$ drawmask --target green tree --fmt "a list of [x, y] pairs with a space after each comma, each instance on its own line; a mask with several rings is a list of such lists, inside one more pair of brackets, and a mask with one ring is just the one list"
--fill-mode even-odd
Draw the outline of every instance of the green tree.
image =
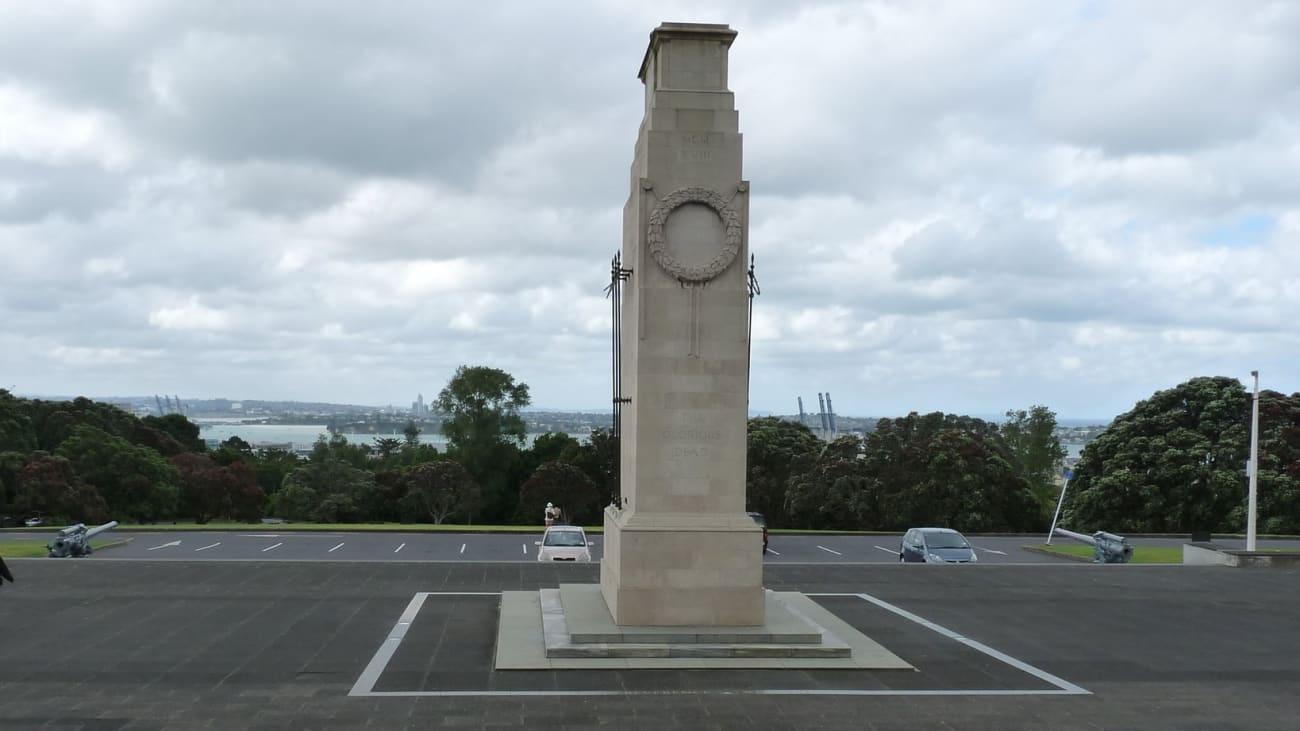
[[[4, 512], [5, 508], [12, 505], [17, 493], [17, 477], [19, 472], [25, 464], [29, 453], [14, 451], [0, 451], [0, 513]], [[17, 508], [13, 508], [13, 512], [17, 512]]]
[[238, 521], [253, 523], [258, 522], [262, 519], [266, 506], [266, 496], [258, 481], [258, 475], [253, 467], [243, 462], [234, 462], [224, 467], [227, 474], [227, 485], [229, 493], [230, 517]]
[[0, 389], [0, 452], [12, 451], [25, 454], [37, 449], [37, 433], [29, 414], [27, 401], [12, 396], [8, 390]]
[[462, 464], [483, 490], [485, 519], [490, 521], [507, 519], [517, 504], [519, 485], [511, 483], [511, 474], [520, 460], [520, 449], [525, 439], [525, 425], [519, 411], [530, 403], [528, 385], [516, 382], [511, 375], [497, 368], [460, 366], [436, 400], [439, 411], [447, 415], [441, 430], [448, 440], [448, 454]]
[[301, 466], [302, 461], [297, 455], [290, 451], [278, 448], [261, 448], [256, 453], [253, 468], [256, 474], [258, 483], [264, 493], [268, 496], [273, 495], [279, 491], [288, 475]]
[[[1300, 392], [1287, 396], [1277, 392], [1266, 390], [1260, 392], [1259, 474], [1257, 479], [1259, 528], [1260, 533], [1287, 534], [1300, 533]], [[1244, 525], [1246, 507], [1235, 510], [1230, 519]]]
[[480, 497], [478, 487], [462, 466], [454, 461], [445, 460], [413, 466], [406, 470], [401, 477], [406, 487], [403, 501], [403, 517], [414, 522], [430, 521], [435, 524], [441, 524], [454, 514], [468, 515], [473, 512]]
[[579, 452], [582, 445], [580, 441], [566, 433], [548, 432], [537, 437], [526, 452], [526, 461], [533, 470], [543, 463], [556, 460], [567, 461]]
[[33, 452], [17, 476], [18, 489], [14, 505], [20, 515], [38, 514], [46, 516], [50, 521], [99, 523], [108, 519], [108, 509], [103, 498], [94, 487], [81, 479], [67, 459], [40, 451]]
[[363, 507], [372, 501], [375, 485], [374, 474], [333, 459], [313, 459], [299, 467], [287, 476], [281, 489], [274, 497], [273, 508], [278, 517], [298, 521], [310, 521], [330, 523], [345, 523], [356, 522], [368, 518], [363, 513]]
[[200, 427], [181, 414], [173, 413], [162, 416], [147, 415], [140, 421], [145, 425], [169, 435], [183, 446], [187, 451], [202, 452], [206, 451], [206, 444], [200, 436]]
[[601, 497], [602, 504], [613, 504], [617, 498], [620, 461], [620, 451], [619, 438], [610, 430], [597, 428], [574, 449], [570, 444], [562, 451], [558, 459], [577, 467], [596, 485]]
[[787, 492], [792, 476], [806, 474], [813, 466], [823, 445], [813, 432], [803, 424], [774, 417], [750, 418], [747, 427], [747, 509], [765, 514], [768, 525], [778, 527], [791, 524], [786, 512]]
[[808, 471], [792, 473], [787, 487], [784, 508], [787, 519], [792, 527], [816, 529], [858, 530], [874, 527], [872, 523], [863, 522], [869, 515], [868, 505], [874, 502], [875, 482], [864, 466], [862, 439], [852, 435], [845, 435], [824, 446]]
[[92, 426], [114, 436], [129, 439], [140, 423], [138, 418], [115, 406], [98, 402], [82, 397], [66, 402], [54, 402], [35, 400], [27, 402], [28, 412], [38, 437], [38, 449], [52, 452], [80, 425]]
[[113, 515], [145, 522], [173, 518], [177, 507], [177, 471], [160, 455], [151, 449], [137, 445], [92, 426], [78, 425], [64, 441], [56, 452], [71, 462], [78, 475], [94, 486], [103, 497]]
[[539, 466], [521, 487], [519, 503], [514, 521], [519, 524], [542, 523], [545, 505], [550, 502], [561, 509], [566, 520], [574, 524], [589, 525], [598, 521], [601, 515], [602, 497], [596, 485], [577, 467], [563, 462], [551, 461]]
[[405, 444], [409, 446], [413, 447], [419, 444], [419, 438], [422, 431], [413, 420], [408, 420], [403, 432]]
[[1119, 417], [1084, 449], [1070, 485], [1062, 513], [1062, 525], [1084, 532], [1102, 529], [1114, 532], [1185, 532], [1205, 530], [1239, 530], [1245, 526], [1242, 510], [1246, 490], [1243, 466], [1248, 458], [1250, 396], [1238, 380], [1225, 377], [1200, 377], [1156, 393]]
[[221, 442], [212, 457], [217, 464], [225, 466], [235, 463], [255, 464], [257, 458], [254, 449], [248, 442], [237, 436], [233, 436]]
[[1043, 521], [1042, 512], [1026, 480], [1020, 476], [1016, 462], [997, 425], [976, 418], [935, 412], [923, 415], [912, 413], [900, 419], [881, 419], [867, 439], [864, 459], [866, 468], [879, 485], [878, 514], [881, 528], [900, 529], [920, 525], [935, 525], [973, 531], [1038, 529]]
[[512, 483], [522, 485], [541, 464], [551, 461], [562, 461], [572, 463], [582, 452], [582, 443], [568, 434], [551, 432], [537, 436], [527, 449], [521, 450], [510, 478]]
[[1067, 452], [1055, 434], [1057, 423], [1055, 413], [1045, 406], [1035, 405], [1028, 410], [1007, 410], [1006, 420], [1001, 427], [1001, 433], [1019, 467], [1019, 474], [1026, 479], [1045, 511], [1053, 509], [1058, 496], [1057, 489], [1057, 478]]
[[410, 445], [409, 441], [405, 442], [391, 437], [377, 437], [374, 439], [373, 452], [376, 458], [382, 463], [388, 464], [395, 457], [400, 454], [404, 445]]
[[355, 468], [368, 469], [370, 465], [371, 446], [363, 443], [351, 443], [344, 434], [335, 431], [328, 439], [323, 435], [319, 436], [313, 445], [312, 451], [308, 458], [311, 462], [327, 462], [334, 461], [343, 463]]
[[229, 473], [208, 455], [186, 452], [173, 456], [170, 461], [179, 474], [179, 515], [192, 517], [196, 523], [204, 524], [215, 518], [231, 515], [232, 509], [231, 499], [232, 485]]

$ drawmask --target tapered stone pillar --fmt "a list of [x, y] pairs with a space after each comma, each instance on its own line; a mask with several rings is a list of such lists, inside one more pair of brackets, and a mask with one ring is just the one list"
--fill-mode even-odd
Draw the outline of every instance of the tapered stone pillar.
[[729, 48], [737, 33], [725, 25], [664, 23], [653, 31], [639, 74], [645, 88], [645, 115], [639, 131], [631, 173], [631, 192], [624, 209], [623, 261], [633, 272], [624, 291], [622, 314], [622, 360], [625, 403], [621, 423], [622, 505], [607, 508], [600, 589], [614, 621], [620, 625], [763, 625], [761, 531], [745, 513], [745, 481], [748, 372], [747, 273], [748, 184], [742, 180], [742, 142], [732, 93], [727, 89]]

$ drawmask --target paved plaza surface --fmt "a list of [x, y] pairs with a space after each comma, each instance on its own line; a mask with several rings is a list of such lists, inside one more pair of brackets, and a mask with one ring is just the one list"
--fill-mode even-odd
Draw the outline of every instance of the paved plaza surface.
[[510, 563], [33, 560], [11, 561], [19, 583], [0, 588], [0, 728], [396, 728], [497, 728], [1215, 729], [1296, 729], [1300, 715], [1300, 571], [1171, 566], [1001, 565], [942, 567], [883, 565], [767, 565], [766, 587], [804, 592], [911, 663], [918, 671], [492, 671], [498, 592], [597, 581], [597, 566]]
[[[164, 560], [373, 561], [417, 562], [424, 561], [535, 561], [538, 533], [425, 533], [338, 531], [276, 531], [272, 525], [235, 531], [154, 532], [112, 531], [104, 538], [129, 542], [98, 554], [95, 558]], [[766, 564], [896, 563], [901, 535], [825, 535], [771, 534]], [[1042, 544], [1046, 536], [970, 536], [981, 563], [1061, 563], [1069, 560], [1023, 550], [1024, 546]], [[15, 530], [0, 531], [0, 556], [6, 540], [52, 540], [52, 533]], [[1187, 539], [1136, 537], [1129, 540], [1135, 546], [1181, 546]], [[603, 535], [591, 533], [593, 560], [601, 560], [604, 546]], [[1297, 540], [1260, 540], [1260, 548], [1300, 546]], [[1244, 548], [1242, 539], [1217, 537], [1215, 543], [1225, 548]], [[1057, 537], [1054, 542], [1063, 545], [1081, 545], [1073, 540]]]

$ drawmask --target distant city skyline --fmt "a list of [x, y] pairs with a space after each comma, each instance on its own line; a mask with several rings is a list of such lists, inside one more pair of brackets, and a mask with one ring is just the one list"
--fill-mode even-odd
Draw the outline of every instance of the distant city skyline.
[[[378, 411], [390, 410], [399, 413], [416, 413], [414, 407], [418, 400], [406, 408], [394, 403], [364, 403], [340, 402], [318, 399], [303, 401], [291, 399], [248, 399], [225, 396], [196, 396], [183, 400], [187, 405], [194, 401], [206, 401], [223, 400], [241, 404], [245, 402], [275, 402], [328, 405], [349, 408], [363, 408]], [[69, 395], [65, 394], [27, 394], [16, 392], [17, 397], [51, 400], [69, 400], [81, 396], [108, 403], [118, 403], [134, 401], [148, 401], [155, 397], [137, 394], [98, 395], [90, 394]], [[1082, 417], [1057, 414], [1057, 421], [1060, 426], [1082, 426], [1108, 423], [1115, 415], [1100, 417]], [[609, 410], [542, 405], [531, 405], [523, 410], [529, 412], [540, 412], [608, 414]], [[846, 413], [836, 408], [835, 416], [853, 419], [891, 418], [905, 416], [907, 412], [893, 413]], [[999, 423], [1005, 419], [1005, 412], [993, 413], [970, 413], [939, 409], [930, 409], [918, 413], [929, 413], [935, 411], [971, 416]], [[798, 417], [797, 404], [795, 409], [785, 411], [777, 410], [750, 410], [750, 416], [772, 415], [790, 417]], [[819, 412], [807, 411], [807, 425], [815, 430], [820, 428], [817, 418]], [[427, 416], [433, 413], [429, 404], [425, 404], [423, 414]]]

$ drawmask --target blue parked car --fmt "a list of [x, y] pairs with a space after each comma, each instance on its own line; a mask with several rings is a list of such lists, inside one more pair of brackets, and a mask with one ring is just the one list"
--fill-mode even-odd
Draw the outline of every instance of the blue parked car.
[[944, 528], [914, 528], [907, 531], [903, 537], [899, 552], [900, 562], [916, 562], [942, 564], [953, 563], [973, 563], [978, 561], [975, 551], [962, 534], [955, 530]]

